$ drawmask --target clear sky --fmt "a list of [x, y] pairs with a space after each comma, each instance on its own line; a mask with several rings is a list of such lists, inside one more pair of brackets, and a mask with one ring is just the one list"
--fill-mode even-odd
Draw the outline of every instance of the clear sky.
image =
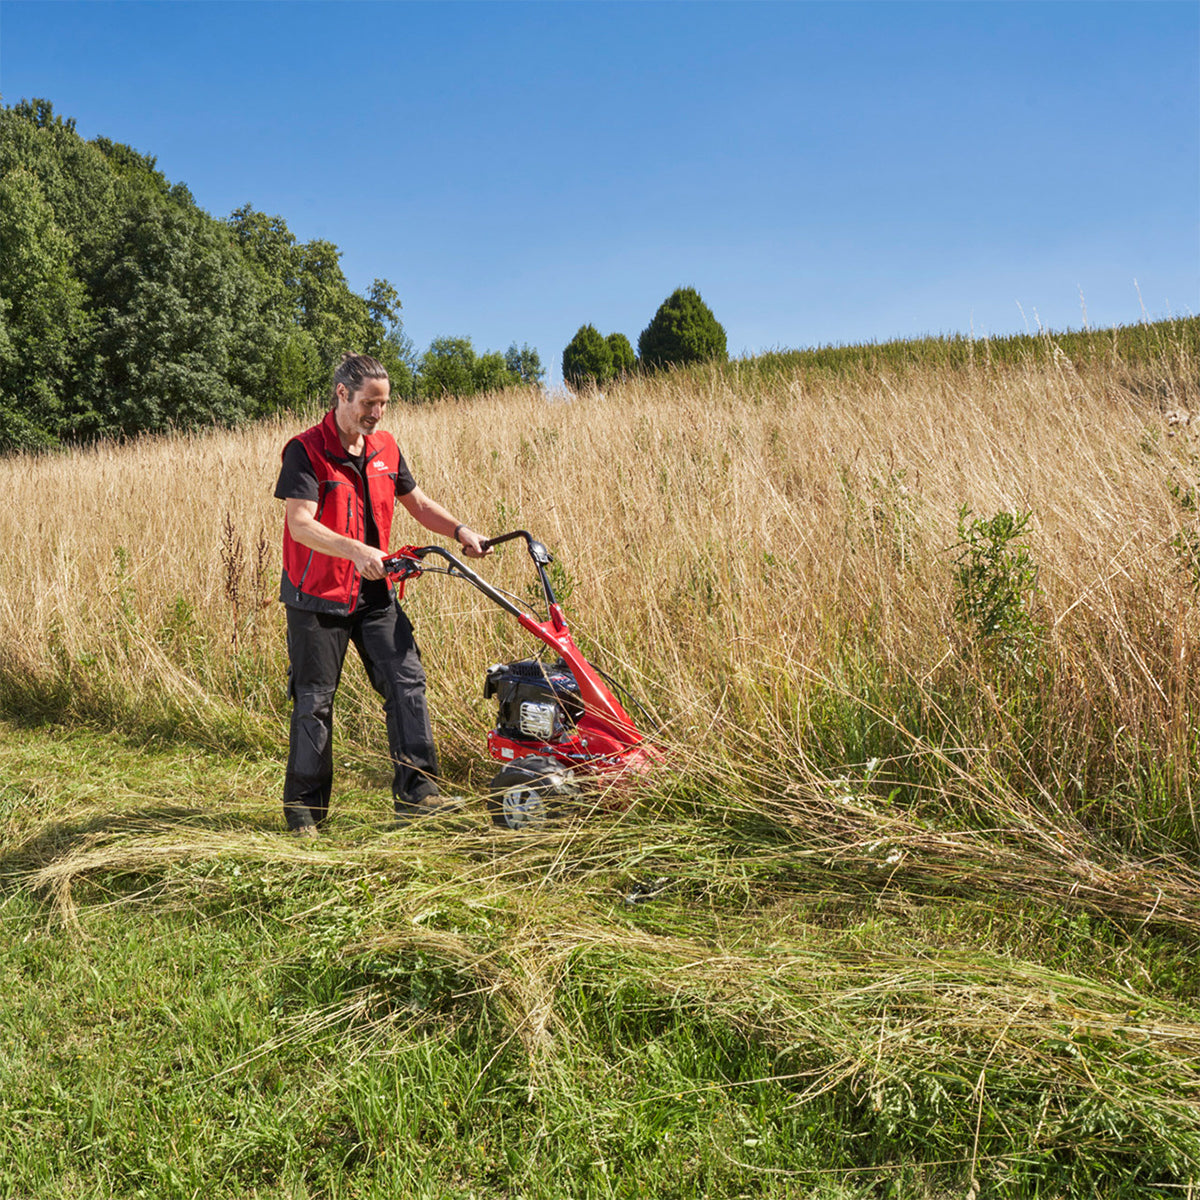
[[480, 352], [530, 342], [556, 379], [564, 346], [583, 322], [636, 339], [663, 299], [678, 285], [695, 285], [727, 330], [730, 354], [941, 333], [1001, 334], [1034, 328], [1108, 325], [1200, 311], [1200, 3], [1181, 2], [813, 3], [722, 2], [532, 3], [263, 2], [0, 0], [0, 95], [5, 103], [45, 97], [88, 138], [102, 135], [156, 157], [160, 169], [216, 217], [246, 203], [283, 218], [299, 240], [333, 240], [351, 286], [362, 293], [380, 275], [400, 291], [406, 330], [421, 350], [437, 335], [469, 335]]

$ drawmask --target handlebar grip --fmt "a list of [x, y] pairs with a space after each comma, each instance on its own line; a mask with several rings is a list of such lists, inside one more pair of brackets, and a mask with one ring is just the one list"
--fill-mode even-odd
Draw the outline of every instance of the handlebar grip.
[[516, 538], [524, 538], [527, 543], [531, 540], [531, 536], [527, 531], [521, 530], [516, 530], [483, 540], [481, 544], [484, 551], [503, 543]]

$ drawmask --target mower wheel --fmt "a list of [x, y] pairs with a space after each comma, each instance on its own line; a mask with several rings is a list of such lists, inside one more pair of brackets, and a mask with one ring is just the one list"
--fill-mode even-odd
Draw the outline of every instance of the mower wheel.
[[530, 829], [543, 824], [549, 819], [559, 814], [559, 809], [578, 797], [580, 790], [571, 769], [546, 756], [531, 755], [516, 760], [506, 765], [492, 780], [489, 786], [488, 805], [494, 824], [510, 830]]

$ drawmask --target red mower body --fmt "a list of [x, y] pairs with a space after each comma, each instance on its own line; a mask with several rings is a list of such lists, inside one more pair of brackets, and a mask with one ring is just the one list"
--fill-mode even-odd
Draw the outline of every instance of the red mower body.
[[488, 734], [488, 754], [500, 761], [512, 761], [528, 755], [541, 755], [556, 759], [565, 766], [600, 773], [615, 773], [642, 769], [661, 758], [660, 752], [650, 745], [605, 682], [587, 661], [572, 639], [560, 606], [551, 604], [549, 620], [540, 623], [524, 612], [517, 618], [524, 629], [556, 652], [577, 686], [581, 711], [571, 725], [558, 736], [547, 739], [534, 736], [514, 736], [500, 725]]
[[[489, 667], [483, 695], [499, 700], [498, 724], [487, 736], [488, 754], [503, 765], [489, 789], [489, 805], [496, 823], [516, 830], [543, 821], [553, 802], [566, 801], [580, 793], [580, 777], [613, 784], [628, 773], [642, 773], [664, 757], [638, 728], [601, 673], [591, 665], [573, 641], [561, 607], [557, 602], [545, 568], [553, 560], [546, 548], [521, 529], [488, 540], [486, 547], [523, 537], [538, 574], [546, 600], [547, 620], [540, 621], [441, 547], [403, 547], [384, 562], [402, 596], [404, 581], [427, 570], [422, 561], [433, 554], [450, 564], [440, 572], [464, 579], [511, 615], [530, 634], [558, 656], [552, 664], [533, 658]], [[600, 802], [606, 808], [624, 807], [619, 794], [606, 787]]]

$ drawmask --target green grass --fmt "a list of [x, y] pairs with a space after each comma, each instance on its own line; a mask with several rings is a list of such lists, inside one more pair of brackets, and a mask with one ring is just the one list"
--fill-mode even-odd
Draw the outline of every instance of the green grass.
[[[279, 761], [64, 727], [0, 725], [0, 914], [7, 951], [0, 962], [0, 1194], [17, 1197], [307, 1197], [966, 1196], [1048, 1197], [1185, 1195], [1200, 1179], [1200, 1018], [1193, 875], [1181, 863], [1117, 861], [1094, 845], [1049, 848], [1017, 833], [938, 829], [890, 811], [859, 782], [802, 794], [731, 794], [718, 777], [668, 777], [627, 813], [526, 836], [491, 833], [478, 810], [461, 823], [387, 832], [385, 793], [368, 773], [344, 772], [328, 837], [310, 848], [279, 833]], [[636, 883], [665, 875], [671, 884], [654, 900], [627, 903]]]
[[[1140, 392], [1170, 400], [1169, 377], [1200, 353], [1200, 317], [1185, 317], [1096, 330], [1041, 331], [1029, 334], [994, 337], [953, 334], [868, 343], [779, 350], [719, 367], [744, 385], [756, 380], [761, 386], [785, 379], [828, 376], [836, 379], [883, 373], [903, 375], [907, 371], [931, 369], [950, 373], [1020, 367], [1043, 369], [1065, 363], [1075, 371], [1120, 369]], [[713, 368], [692, 368], [700, 373]]]

